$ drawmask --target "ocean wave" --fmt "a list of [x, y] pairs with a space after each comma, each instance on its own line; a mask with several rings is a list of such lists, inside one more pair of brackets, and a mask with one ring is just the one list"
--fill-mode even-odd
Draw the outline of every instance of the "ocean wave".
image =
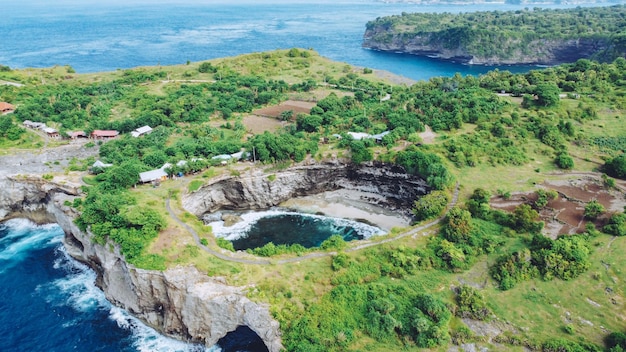
[[272, 209], [264, 211], [244, 213], [239, 215], [243, 220], [231, 226], [225, 226], [224, 221], [216, 221], [208, 224], [212, 229], [214, 236], [226, 239], [232, 241], [247, 237], [250, 230], [253, 225], [262, 218], [286, 215], [292, 215], [312, 218], [321, 221], [328, 221], [332, 223], [332, 227], [340, 233], [342, 228], [351, 227], [361, 236], [365, 239], [378, 235], [384, 235], [385, 231], [377, 227], [353, 220], [326, 216], [289, 211], [281, 209]]
[[58, 225], [54, 224], [38, 225], [26, 219], [12, 219], [4, 223], [5, 230], [8, 230], [8, 234], [0, 239], [0, 273], [2, 273], [20, 262], [33, 250], [56, 244], [61, 242], [63, 237], [63, 231]]
[[[68, 304], [77, 311], [85, 313], [95, 310], [108, 310], [108, 318], [116, 323], [119, 327], [132, 332], [132, 343], [134, 348], [141, 352], [201, 352], [218, 352], [222, 350], [217, 346], [207, 348], [202, 345], [190, 344], [160, 335], [157, 331], [147, 326], [124, 310], [111, 304], [106, 299], [103, 292], [95, 286], [96, 274], [89, 267], [71, 258], [63, 246], [58, 246], [57, 251], [57, 257], [54, 263], [54, 267], [67, 273], [65, 277], [55, 280], [51, 284], [55, 289], [49, 291], [49, 302], [54, 304], [54, 296], [58, 297], [59, 293], [66, 298], [65, 302], [55, 304]], [[76, 325], [75, 321], [70, 321], [69, 326]]]

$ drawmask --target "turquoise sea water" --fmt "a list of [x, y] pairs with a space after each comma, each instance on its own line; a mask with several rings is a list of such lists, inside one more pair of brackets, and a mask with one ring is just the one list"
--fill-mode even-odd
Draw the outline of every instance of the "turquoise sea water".
[[[312, 48], [328, 58], [358, 66], [387, 70], [414, 79], [427, 79], [434, 76], [450, 76], [457, 72], [464, 74], [477, 74], [485, 72], [493, 67], [463, 65], [422, 57], [377, 52], [360, 48], [366, 22], [381, 16], [410, 12], [448, 12], [522, 9], [522, 5], [422, 5], [365, 0], [311, 1], [302, 2], [258, 1], [240, 2], [176, 0], [164, 2], [130, 0], [126, 2], [98, 1], [65, 1], [50, 3], [37, 0], [4, 0], [2, 6], [0, 64], [18, 68], [29, 67], [49, 67], [55, 65], [70, 65], [78, 72], [107, 71], [149, 65], [169, 65], [262, 51], [295, 47]], [[513, 71], [526, 71], [531, 67], [504, 67]]]

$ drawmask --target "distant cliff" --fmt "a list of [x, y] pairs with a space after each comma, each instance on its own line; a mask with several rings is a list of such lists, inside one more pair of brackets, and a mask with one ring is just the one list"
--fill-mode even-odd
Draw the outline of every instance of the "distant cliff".
[[427, 13], [406, 14], [379, 18], [368, 23], [363, 40], [363, 47], [377, 50], [422, 55], [472, 64], [532, 64], [553, 65], [571, 62], [584, 58], [609, 61], [626, 54], [626, 21], [622, 21], [626, 13], [626, 6], [559, 10], [541, 10], [543, 9], [503, 12], [499, 11], [453, 14], [447, 13], [437, 14]]

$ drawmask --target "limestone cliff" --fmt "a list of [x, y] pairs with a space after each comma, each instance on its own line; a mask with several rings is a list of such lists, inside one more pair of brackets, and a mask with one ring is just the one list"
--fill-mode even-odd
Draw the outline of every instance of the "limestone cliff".
[[186, 210], [198, 216], [221, 209], [237, 210], [254, 209], [265, 209], [279, 204], [293, 197], [315, 194], [326, 191], [339, 189], [358, 190], [381, 196], [378, 201], [385, 202], [385, 206], [402, 210], [410, 209], [414, 200], [428, 191], [426, 183], [418, 177], [407, 174], [404, 169], [396, 166], [380, 164], [362, 165], [326, 163], [292, 168], [270, 175], [261, 172], [235, 177], [228, 177], [208, 183], [195, 192], [183, 196], [182, 203]]
[[[380, 26], [367, 29], [364, 35], [362, 45], [365, 48], [382, 51], [433, 57], [462, 63], [488, 65], [506, 65], [523, 64], [554, 65], [572, 62], [584, 58], [590, 58], [611, 48], [609, 40], [601, 38], [551, 39], [537, 39], [522, 45], [513, 40], [494, 43], [479, 43], [460, 41], [454, 43], [438, 40], [436, 33], [429, 33], [421, 35], [409, 35], [400, 31]], [[482, 45], [495, 46], [501, 49], [501, 53], [493, 55], [483, 55], [477, 49]]]
[[97, 284], [104, 292], [108, 300], [121, 307], [164, 334], [184, 340], [212, 345], [229, 332], [241, 325], [246, 325], [258, 334], [270, 351], [280, 351], [282, 347], [279, 325], [271, 316], [267, 307], [252, 302], [245, 295], [246, 288], [229, 286], [220, 278], [211, 278], [199, 272], [194, 267], [175, 268], [162, 272], [134, 268], [125, 262], [117, 247], [111, 244], [103, 246], [93, 243], [88, 234], [81, 231], [74, 225], [73, 219], [76, 214], [64, 204], [66, 200], [70, 200], [79, 193], [78, 185], [64, 185], [45, 181], [38, 177], [8, 177], [0, 180], [0, 221], [13, 216], [27, 217], [39, 222], [57, 222], [65, 232], [64, 243], [70, 255], [92, 267], [97, 273]]

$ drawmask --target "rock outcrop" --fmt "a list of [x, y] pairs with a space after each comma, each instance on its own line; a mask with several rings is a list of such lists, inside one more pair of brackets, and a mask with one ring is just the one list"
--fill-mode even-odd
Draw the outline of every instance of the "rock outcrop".
[[206, 184], [196, 191], [184, 196], [182, 202], [184, 208], [199, 217], [205, 214], [221, 209], [233, 210], [264, 209], [277, 205], [293, 197], [310, 195], [342, 188], [367, 192], [377, 196], [375, 201], [384, 202], [386, 207], [408, 211], [417, 197], [427, 193], [428, 188], [424, 180], [406, 173], [404, 169], [396, 166], [380, 164], [365, 165], [341, 164], [319, 164], [292, 168], [269, 175], [262, 172], [216, 180]]
[[87, 264], [97, 272], [97, 284], [104, 292], [109, 301], [126, 310], [157, 330], [167, 335], [191, 342], [202, 343], [208, 346], [214, 345], [221, 338], [241, 325], [247, 326], [258, 334], [271, 352], [280, 351], [282, 347], [279, 325], [271, 316], [267, 307], [252, 302], [245, 295], [247, 288], [230, 286], [222, 278], [213, 278], [199, 272], [194, 267], [174, 268], [162, 272], [138, 269], [126, 263], [114, 244], [99, 245], [92, 242], [88, 233], [81, 232], [72, 221], [76, 215], [71, 208], [64, 205], [66, 200], [70, 200], [80, 193], [78, 185], [64, 185], [45, 181], [38, 177], [8, 177], [0, 180], [0, 221], [16, 216], [29, 218], [41, 222], [54, 222], [59, 224], [65, 232], [64, 244], [71, 256]]
[[460, 43], [455, 46], [434, 39], [434, 33], [422, 35], [409, 35], [382, 27], [375, 27], [366, 30], [363, 38], [362, 47], [370, 49], [389, 52], [410, 54], [431, 57], [463, 63], [485, 65], [513, 65], [517, 64], [552, 65], [574, 62], [579, 59], [589, 58], [610, 48], [611, 43], [606, 39], [586, 38], [555, 40], [557, 39], [540, 39], [534, 40], [520, 48], [514, 42], [496, 44], [500, 47], [511, 46], [512, 50], [505, 56], [483, 56], [474, 52], [465, 45]]

